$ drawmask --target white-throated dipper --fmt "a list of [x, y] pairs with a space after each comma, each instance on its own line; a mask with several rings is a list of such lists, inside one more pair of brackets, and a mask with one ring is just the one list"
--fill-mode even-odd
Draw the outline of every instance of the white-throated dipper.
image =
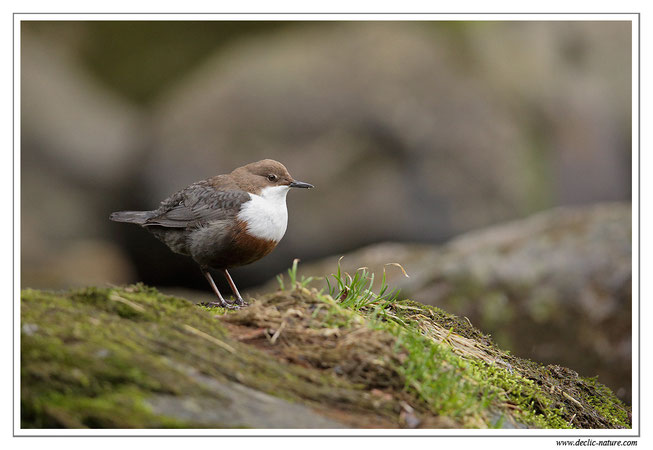
[[[227, 269], [250, 264], [271, 252], [286, 233], [288, 215], [286, 204], [286, 195], [291, 187], [312, 188], [311, 184], [294, 180], [283, 164], [269, 158], [237, 168], [229, 174], [220, 175], [194, 183], [162, 201], [158, 209], [151, 211], [125, 211], [112, 213], [109, 218], [114, 221], [139, 224], [151, 232], [174, 252], [190, 256], [197, 262], [219, 300], [209, 305], [231, 308], [246, 305], [236, 287]], [[236, 298], [234, 304], [225, 301], [212, 278], [209, 269], [219, 270], [223, 272]]]

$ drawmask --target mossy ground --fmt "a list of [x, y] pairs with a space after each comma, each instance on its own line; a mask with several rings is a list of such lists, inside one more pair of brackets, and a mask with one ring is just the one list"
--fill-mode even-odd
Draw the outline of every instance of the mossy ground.
[[212, 394], [189, 373], [195, 372], [218, 381], [235, 382], [285, 399], [312, 404], [350, 404], [364, 409], [372, 405], [365, 392], [338, 377], [285, 364], [253, 347], [230, 338], [221, 322], [216, 319], [216, 311], [207, 311], [185, 300], [161, 294], [153, 289], [139, 285], [120, 289], [103, 289], [93, 288], [61, 293], [26, 290], [22, 291], [21, 314], [21, 421], [23, 427], [105, 427], [116, 428], [205, 427], [206, 423], [190, 423], [155, 414], [147, 407], [147, 399], [156, 394], [200, 398]]
[[[501, 397], [509, 407], [518, 406], [517, 415], [538, 427], [555, 428], [631, 428], [631, 411], [607, 388], [592, 378], [583, 378], [571, 369], [555, 365], [543, 365], [517, 357], [497, 347], [490, 338], [473, 327], [471, 323], [432, 306], [405, 301], [391, 306], [406, 323], [423, 334], [447, 345], [460, 357], [471, 362], [483, 382], [502, 391]], [[448, 329], [450, 334], [442, 339], [443, 331]]]
[[158, 394], [196, 398], [213, 395], [189, 373], [189, 369], [220, 382], [233, 382], [294, 402], [305, 404], [319, 413], [355, 427], [486, 427], [613, 428], [630, 427], [630, 412], [607, 388], [591, 379], [583, 379], [570, 370], [554, 366], [541, 366], [503, 352], [469, 323], [435, 308], [406, 301], [350, 309], [331, 297], [298, 285], [293, 289], [272, 293], [252, 301], [251, 306], [238, 311], [210, 310], [140, 285], [123, 288], [92, 288], [60, 293], [26, 290], [21, 293], [21, 423], [24, 428], [79, 427], [141, 428], [222, 426], [218, 424], [179, 420], [153, 411], [146, 400]]

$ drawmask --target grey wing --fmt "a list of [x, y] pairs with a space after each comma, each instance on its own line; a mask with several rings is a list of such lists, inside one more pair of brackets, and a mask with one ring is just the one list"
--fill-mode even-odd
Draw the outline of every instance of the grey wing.
[[144, 226], [159, 226], [175, 228], [182, 228], [198, 226], [216, 220], [224, 220], [232, 217], [238, 211], [241, 204], [249, 200], [250, 196], [247, 192], [239, 190], [219, 191], [209, 184], [203, 182], [199, 182], [177, 193], [163, 201], [159, 209], [145, 222]]

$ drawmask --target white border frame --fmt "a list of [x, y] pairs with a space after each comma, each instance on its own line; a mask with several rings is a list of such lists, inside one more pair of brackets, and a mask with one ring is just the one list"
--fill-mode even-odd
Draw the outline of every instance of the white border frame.
[[[368, 14], [335, 13], [321, 14], [296, 13], [280, 14], [239, 13], [227, 14], [169, 14], [165, 13], [145, 14], [87, 13], [83, 14], [15, 13], [13, 17], [14, 95], [13, 111], [14, 157], [13, 226], [14, 230], [13, 321], [13, 365], [14, 388], [13, 392], [14, 436], [428, 436], [503, 437], [510, 436], [533, 437], [559, 437], [564, 439], [621, 437], [640, 437], [640, 305], [639, 228], [640, 212], [639, 208], [640, 96], [640, 40], [640, 22], [638, 13], [546, 14], [475, 13], [427, 14], [384, 13]], [[322, 430], [284, 429], [199, 429], [179, 430], [157, 429], [135, 430], [116, 429], [86, 430], [20, 429], [20, 247], [20, 112], [20, 22], [33, 20], [72, 21], [91, 20], [233, 20], [285, 20], [294, 21], [313, 20], [336, 21], [350, 20], [363, 21], [449, 21], [461, 20], [470, 21], [632, 21], [632, 202], [633, 300], [633, 337], [632, 341], [633, 369], [633, 394], [632, 398], [633, 428], [629, 430], [452, 430], [432, 429], [403, 430], [355, 429]]]

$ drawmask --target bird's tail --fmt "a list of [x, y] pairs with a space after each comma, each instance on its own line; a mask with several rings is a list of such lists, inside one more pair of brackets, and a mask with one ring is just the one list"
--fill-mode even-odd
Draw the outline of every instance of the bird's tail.
[[143, 225], [151, 216], [153, 211], [120, 211], [118, 212], [114, 212], [109, 216], [110, 220], [119, 222], [133, 223]]

